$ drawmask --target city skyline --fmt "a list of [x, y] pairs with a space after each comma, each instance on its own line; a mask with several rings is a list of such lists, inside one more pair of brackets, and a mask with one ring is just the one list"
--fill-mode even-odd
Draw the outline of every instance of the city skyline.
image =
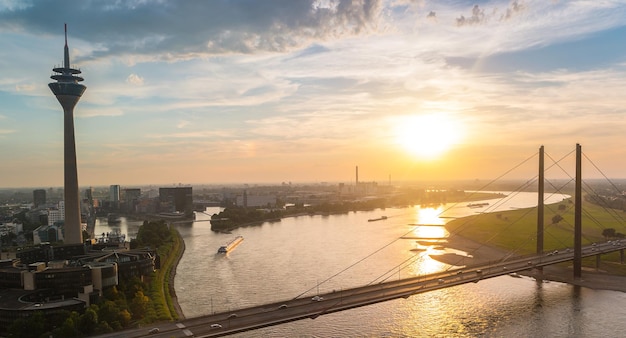
[[[85, 82], [89, 89], [74, 112], [79, 186], [223, 183], [354, 181], [354, 167], [359, 165], [361, 181], [416, 180], [492, 179], [534, 154], [542, 144], [554, 160], [574, 151], [576, 142], [608, 177], [625, 178], [626, 150], [622, 148], [626, 89], [626, 4], [622, 1], [589, 2], [495, 1], [391, 1], [345, 2], [341, 1], [193, 2], [90, 2], [74, 7], [71, 2], [3, 2], [0, 6], [0, 62], [5, 76], [0, 81], [0, 173], [0, 187], [42, 187], [63, 185], [63, 117], [47, 86], [50, 69], [63, 63], [58, 54], [65, 21], [70, 29], [72, 65], [89, 74]], [[531, 177], [537, 170], [533, 163], [518, 178]]]

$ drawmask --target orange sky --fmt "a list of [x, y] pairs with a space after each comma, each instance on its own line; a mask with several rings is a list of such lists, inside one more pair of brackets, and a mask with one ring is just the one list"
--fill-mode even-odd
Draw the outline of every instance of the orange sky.
[[[626, 82], [625, 6], [615, 2], [521, 2], [495, 1], [478, 5], [449, 1], [373, 1], [372, 7], [356, 2], [344, 7], [321, 1], [310, 8], [289, 4], [278, 10], [273, 1], [257, 8], [211, 3], [169, 3], [170, 18], [156, 17], [154, 5], [114, 3], [104, 12], [98, 3], [88, 3], [78, 8], [55, 1], [22, 6], [0, 5], [0, 66], [4, 73], [0, 83], [0, 187], [42, 187], [63, 185], [63, 128], [61, 107], [47, 87], [52, 67], [59, 64], [63, 53], [63, 22], [46, 14], [54, 5], [67, 15], [69, 48], [73, 64], [82, 69], [87, 90], [74, 110], [80, 186], [209, 183], [352, 182], [357, 164], [363, 181], [416, 180], [493, 179], [534, 155], [543, 144], [550, 158], [558, 159], [574, 150], [576, 143], [582, 144], [584, 153], [609, 177], [622, 178], [626, 162], [625, 136]], [[536, 173], [536, 158], [509, 175], [513, 178], [531, 179]], [[569, 158], [565, 173], [554, 169], [549, 175], [566, 177], [574, 171]], [[602, 177], [592, 165], [584, 164], [586, 177]]]

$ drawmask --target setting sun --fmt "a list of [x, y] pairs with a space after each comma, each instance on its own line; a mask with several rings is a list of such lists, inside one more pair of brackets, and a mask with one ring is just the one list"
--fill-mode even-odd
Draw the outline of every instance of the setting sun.
[[456, 121], [446, 114], [440, 113], [441, 114], [415, 115], [406, 117], [398, 122], [395, 133], [398, 144], [411, 154], [422, 159], [432, 159], [440, 156], [452, 147], [460, 138], [461, 129]]

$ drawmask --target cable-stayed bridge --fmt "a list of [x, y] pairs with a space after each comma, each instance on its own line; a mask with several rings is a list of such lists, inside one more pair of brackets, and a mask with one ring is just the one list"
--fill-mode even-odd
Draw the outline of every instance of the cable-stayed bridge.
[[[314, 319], [322, 315], [400, 298], [407, 298], [413, 295], [468, 283], [475, 283], [485, 279], [506, 275], [516, 276], [516, 274], [554, 264], [570, 261], [574, 260], [574, 249], [566, 249], [547, 253], [529, 255], [475, 265], [422, 276], [383, 282], [375, 284], [330, 292], [311, 297], [309, 296], [266, 304], [182, 320], [178, 322], [159, 325], [159, 332], [150, 335], [154, 337], [217, 337], [303, 319]], [[599, 256], [603, 254], [619, 251], [623, 259], [626, 246], [626, 240], [614, 240], [581, 247], [582, 257]], [[136, 329], [105, 335], [107, 337], [138, 337], [148, 334], [149, 329]]]
[[[599, 262], [601, 255], [619, 251], [622, 264], [624, 261], [624, 249], [626, 249], [626, 240], [617, 240], [598, 242], [585, 246], [581, 245], [581, 183], [577, 170], [575, 200], [575, 208], [574, 243], [573, 247], [543, 252], [543, 223], [538, 220], [536, 238], [538, 245], [536, 254], [519, 256], [513, 256], [509, 253], [496, 260], [466, 265], [462, 267], [451, 268], [443, 272], [377, 283], [315, 295], [299, 296], [292, 299], [243, 308], [182, 320], [176, 323], [168, 323], [157, 326], [158, 332], [152, 330], [152, 337], [184, 337], [188, 336], [203, 337], [222, 336], [303, 319], [314, 319], [322, 315], [400, 298], [407, 298], [413, 295], [469, 283], [476, 283], [482, 280], [509, 274], [515, 276], [531, 271], [536, 272], [549, 265], [572, 261], [574, 276], [580, 277], [580, 263], [582, 258], [595, 256]], [[148, 329], [143, 328], [106, 336], [130, 337], [148, 335]], [[543, 219], [543, 204], [538, 204], [538, 218]], [[540, 183], [538, 198], [542, 202], [543, 188]]]

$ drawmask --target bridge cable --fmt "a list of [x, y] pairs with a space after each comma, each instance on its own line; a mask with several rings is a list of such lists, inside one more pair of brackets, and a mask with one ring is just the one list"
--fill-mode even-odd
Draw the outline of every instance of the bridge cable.
[[[484, 246], [491, 242], [497, 237], [512, 226], [525, 217], [534, 210], [531, 208], [527, 208], [529, 209], [518, 218], [518, 219], [507, 226], [502, 228], [498, 232], [494, 234], [486, 241], [482, 243], [476, 248], [469, 253], [474, 253]], [[528, 181], [517, 190], [516, 189], [515, 195], [517, 194], [526, 188], [531, 184], [535, 182], [538, 177], [537, 175]], [[465, 226], [469, 224], [472, 221], [468, 219], [467, 221], [454, 231], [453, 235], [460, 235], [462, 232]], [[522, 242], [501, 261], [505, 261], [509, 257], [510, 257], [521, 249], [525, 242]], [[568, 154], [564, 156], [558, 161], [554, 161], [554, 163], [546, 169], [549, 169], [556, 165], [560, 168], [558, 164], [559, 162], [570, 155], [573, 151]], [[531, 236], [527, 239], [529, 240], [537, 239]], [[460, 257], [459, 261], [463, 259]], [[553, 193], [550, 197], [555, 194]]]
[[[410, 266], [410, 264], [419, 259], [424, 259], [425, 255], [415, 255], [406, 259], [402, 262], [370, 282], [369, 285], [388, 275], [386, 278], [382, 279], [381, 283], [392, 277], [391, 271], [395, 273], [397, 267], [399, 272]], [[414, 231], [412, 228], [411, 230], [400, 236], [389, 243], [378, 249], [328, 278], [317, 284], [318, 286], [341, 274], [367, 259]], [[492, 184], [508, 174], [533, 158], [537, 154], [534, 154], [520, 163], [486, 184], [477, 190], [472, 192], [469, 197], [481, 192]], [[471, 251], [472, 253], [489, 243], [502, 232], [516, 223], [532, 211], [532, 207], [514, 222], [510, 224], [499, 232], [488, 239], [486, 243], [480, 243], [479, 247]], [[532, 183], [536, 182], [537, 175], [517, 189], [512, 195], [515, 196]], [[556, 166], [566, 173], [567, 173], [559, 164], [562, 160], [575, 151], [572, 151], [555, 162], [548, 154], [549, 158], [553, 160], [553, 164], [546, 169], [549, 169]], [[464, 227], [469, 222], [465, 222], [451, 233], [453, 235], [459, 235]], [[550, 185], [559, 193], [564, 187], [572, 181], [570, 174], [570, 181], [564, 184], [561, 188], [557, 188], [553, 183], [549, 181]], [[457, 206], [462, 202], [453, 203], [452, 205], [438, 214], [441, 215], [447, 211]], [[506, 259], [519, 250], [523, 243], [505, 257], [502, 261], [506, 261]], [[494, 204], [493, 209], [505, 202], [506, 198]], [[312, 290], [315, 287], [312, 287], [294, 298], [298, 298]], [[448, 263], [449, 267], [444, 272], [454, 267]], [[557, 225], [556, 222], [547, 226]], [[556, 239], [553, 234], [548, 233], [552, 237]], [[566, 246], [563, 242], [559, 240], [560, 243]], [[532, 237], [528, 240], [536, 239]]]
[[[490, 209], [494, 210], [507, 201], [511, 199], [527, 188], [536, 179], [536, 175], [535, 177], [525, 183], [516, 189], [515, 189], [513, 193], [506, 196], [498, 201], [493, 205], [487, 208], [488, 210]], [[527, 162], [539, 153], [536, 153], [521, 162], [485, 185], [476, 191], [475, 191], [468, 197], [472, 197], [475, 194], [483, 191], [489, 186], [507, 175]], [[444, 209], [439, 215], [443, 214], [447, 211], [457, 206], [462, 202], [453, 203], [449, 208]], [[456, 232], [450, 232], [451, 235], [458, 235], [460, 229], [465, 225], [469, 223], [469, 220], [456, 229]], [[482, 243], [478, 247], [468, 253], [472, 253], [486, 245]], [[451, 264], [446, 264], [449, 266], [443, 271], [447, 271], [455, 267]], [[486, 241], [489, 243], [493, 238], [493, 237]], [[463, 257], [458, 260], [464, 259]], [[400, 264], [396, 266], [397, 268]]]

